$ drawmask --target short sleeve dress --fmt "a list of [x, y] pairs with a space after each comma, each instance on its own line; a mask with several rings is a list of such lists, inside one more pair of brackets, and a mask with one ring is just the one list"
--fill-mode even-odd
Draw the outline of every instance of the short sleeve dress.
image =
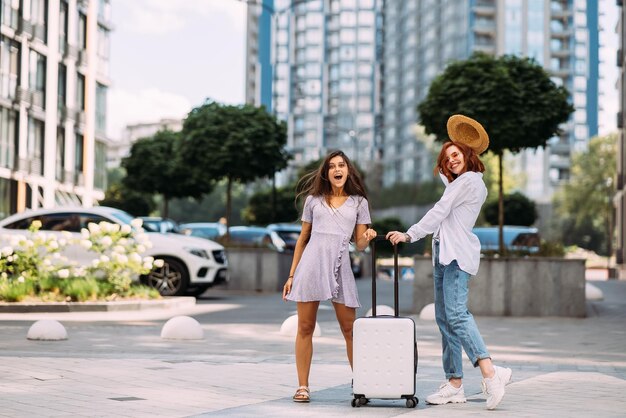
[[292, 301], [303, 302], [331, 300], [349, 307], [356, 308], [360, 307], [355, 279], [351, 268], [349, 254], [349, 243], [357, 224], [371, 224], [368, 202], [363, 196], [349, 196], [343, 205], [337, 208], [330, 207], [326, 202], [323, 196], [307, 196], [303, 210], [302, 221], [312, 223], [311, 236], [303, 252], [302, 256], [294, 273], [293, 284], [287, 299]]

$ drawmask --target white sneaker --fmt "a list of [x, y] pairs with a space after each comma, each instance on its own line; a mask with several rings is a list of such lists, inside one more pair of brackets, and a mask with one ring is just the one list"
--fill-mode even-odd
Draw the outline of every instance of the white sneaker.
[[462, 403], [466, 402], [463, 385], [458, 388], [456, 388], [449, 383], [451, 382], [446, 382], [440, 386], [438, 391], [430, 395], [426, 399], [427, 404], [440, 405], [450, 403]]
[[487, 397], [486, 405], [488, 410], [492, 410], [496, 408], [504, 396], [505, 392], [505, 386], [511, 381], [512, 371], [510, 368], [505, 368], [497, 366], [494, 366], [495, 374], [492, 378], [486, 378], [482, 380], [482, 388], [483, 392]]

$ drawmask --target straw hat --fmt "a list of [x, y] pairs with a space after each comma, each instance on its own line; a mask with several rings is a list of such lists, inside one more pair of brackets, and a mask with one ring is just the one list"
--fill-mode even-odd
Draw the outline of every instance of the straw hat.
[[447, 132], [452, 142], [458, 142], [466, 145], [473, 149], [476, 153], [478, 155], [482, 154], [489, 146], [489, 138], [487, 133], [480, 123], [473, 119], [463, 115], [458, 114], [450, 117], [447, 123]]

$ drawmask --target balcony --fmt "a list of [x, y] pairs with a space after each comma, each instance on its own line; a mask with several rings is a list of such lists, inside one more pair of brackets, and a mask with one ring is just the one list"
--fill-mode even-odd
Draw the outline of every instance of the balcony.
[[569, 46], [565, 45], [564, 45], [559, 48], [556, 48], [550, 51], [552, 57], [562, 58], [566, 58], [570, 56], [571, 52]]
[[34, 106], [44, 110], [45, 106], [45, 96], [43, 91], [35, 90], [31, 90], [30, 92], [29, 90], [30, 102], [31, 106]]

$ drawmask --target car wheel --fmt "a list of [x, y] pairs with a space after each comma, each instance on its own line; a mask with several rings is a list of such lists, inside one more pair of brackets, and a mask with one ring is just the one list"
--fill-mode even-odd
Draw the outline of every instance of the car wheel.
[[150, 273], [142, 278], [143, 283], [158, 290], [162, 296], [180, 296], [186, 293], [189, 283], [189, 274], [184, 264], [178, 260], [167, 258], [163, 258], [164, 263], [162, 267], [153, 269]]
[[188, 288], [186, 294], [190, 296], [194, 296], [196, 297], [202, 295], [207, 289], [211, 287], [211, 285], [210, 284], [206, 284], [204, 285], [199, 285], [192, 287]]

